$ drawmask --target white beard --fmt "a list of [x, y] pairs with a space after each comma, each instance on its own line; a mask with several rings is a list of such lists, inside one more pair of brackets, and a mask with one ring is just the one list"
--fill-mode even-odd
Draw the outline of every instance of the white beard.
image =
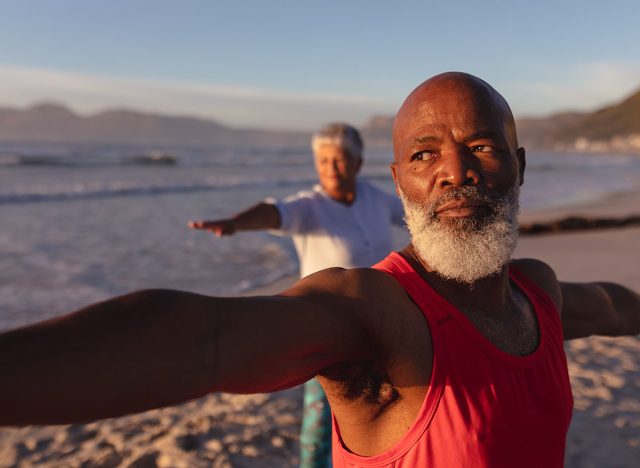
[[[515, 185], [502, 198], [492, 199], [480, 193], [475, 187], [465, 187], [445, 194], [427, 206], [423, 206], [407, 199], [400, 189], [398, 191], [404, 207], [406, 224], [410, 232], [413, 246], [418, 255], [437, 273], [442, 277], [464, 283], [472, 284], [479, 279], [498, 273], [509, 261], [517, 243], [518, 232], [519, 186]], [[490, 204], [491, 213], [485, 219], [459, 219], [443, 222], [434, 214], [437, 207], [448, 201], [459, 198], [481, 198]]]

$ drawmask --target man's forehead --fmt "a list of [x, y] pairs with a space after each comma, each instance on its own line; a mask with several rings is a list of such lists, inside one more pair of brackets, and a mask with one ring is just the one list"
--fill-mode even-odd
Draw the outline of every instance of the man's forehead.
[[463, 133], [472, 134], [477, 132], [486, 133], [504, 134], [512, 119], [508, 105], [502, 96], [489, 85], [478, 78], [462, 73], [446, 73], [430, 79], [421, 84], [409, 95], [396, 115], [393, 131], [394, 145], [410, 143], [406, 139], [427, 138], [443, 131], [457, 130]]
[[462, 99], [459, 103], [452, 100], [424, 101], [412, 107], [394, 122], [394, 138], [398, 138], [406, 142], [417, 143], [432, 140], [438, 140], [451, 133], [457, 139], [467, 140], [475, 136], [496, 137], [505, 135], [504, 114], [490, 105]]
[[433, 82], [427, 81], [414, 90], [407, 98], [397, 114], [396, 119], [402, 124], [403, 120], [428, 119], [438, 122], [438, 118], [448, 118], [455, 117], [455, 111], [463, 110], [472, 113], [478, 113], [490, 111], [501, 110], [501, 104], [495, 96], [486, 88], [474, 82], [454, 80], [442, 80]]
[[[504, 138], [504, 133], [499, 129], [492, 128], [490, 127], [470, 126], [467, 128], [462, 128], [468, 132], [457, 135], [463, 140], [467, 141], [485, 139], [497, 140]], [[412, 135], [408, 135], [406, 139], [406, 143], [416, 145], [420, 145], [427, 144], [431, 142], [438, 142], [442, 139], [437, 128], [427, 128], [429, 127], [417, 129]]]

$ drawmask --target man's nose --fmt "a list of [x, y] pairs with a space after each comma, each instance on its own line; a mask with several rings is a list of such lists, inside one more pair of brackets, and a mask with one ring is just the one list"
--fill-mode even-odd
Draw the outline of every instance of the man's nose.
[[477, 163], [475, 156], [470, 152], [462, 148], [454, 148], [442, 152], [441, 157], [441, 164], [437, 178], [437, 186], [441, 189], [445, 189], [451, 187], [461, 187], [467, 185], [478, 185], [481, 179], [481, 175]]

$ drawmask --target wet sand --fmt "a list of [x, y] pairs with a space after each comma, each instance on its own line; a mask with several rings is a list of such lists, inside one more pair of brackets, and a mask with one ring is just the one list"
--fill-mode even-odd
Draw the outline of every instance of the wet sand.
[[[297, 466], [298, 430], [301, 412], [301, 390], [297, 388], [273, 394], [247, 396], [216, 394], [176, 407], [82, 425], [0, 429], [0, 466], [66, 466], [198, 467], [202, 466], [265, 467]], [[640, 458], [640, 341], [637, 337], [611, 338], [592, 337], [567, 343], [566, 348], [575, 402], [574, 415], [567, 442], [567, 467], [636, 467]], [[521, 238], [515, 257], [537, 257], [552, 265], [560, 279], [567, 281], [593, 281], [605, 279], [619, 282], [640, 291], [640, 227], [597, 231], [562, 233]], [[640, 212], [640, 192], [585, 206], [542, 211], [523, 215], [523, 221], [549, 221], [572, 215], [605, 216], [623, 216]], [[252, 292], [260, 295], [281, 291], [294, 281], [293, 276]]]

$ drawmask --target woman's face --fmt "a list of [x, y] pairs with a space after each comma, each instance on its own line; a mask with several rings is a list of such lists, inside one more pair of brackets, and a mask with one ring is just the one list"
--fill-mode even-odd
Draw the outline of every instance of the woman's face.
[[315, 166], [321, 186], [330, 195], [340, 195], [346, 192], [353, 191], [355, 188], [356, 177], [361, 165], [361, 158], [352, 156], [339, 145], [327, 144], [319, 147], [314, 155]]

